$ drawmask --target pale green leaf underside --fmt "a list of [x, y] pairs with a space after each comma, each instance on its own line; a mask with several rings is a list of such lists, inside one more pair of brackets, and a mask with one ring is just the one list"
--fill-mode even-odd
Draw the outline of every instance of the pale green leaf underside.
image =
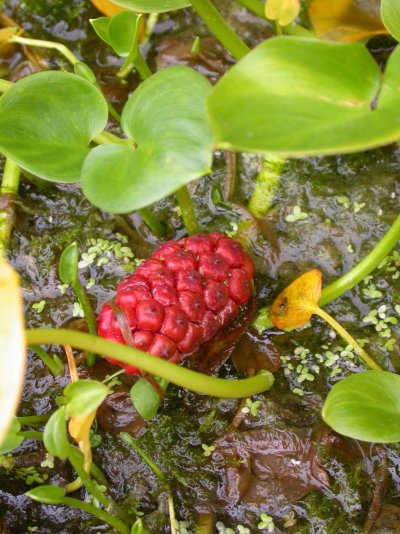
[[[400, 137], [400, 95], [398, 89], [400, 77], [400, 51], [396, 49], [389, 60], [383, 86], [378, 65], [363, 45], [356, 43], [346, 44], [291, 37], [273, 38], [258, 46], [224, 76], [213, 89], [208, 100], [208, 110], [217, 144], [221, 148], [296, 157], [300, 156], [352, 152], [383, 145], [396, 140]], [[377, 109], [371, 108], [380, 90]]]
[[386, 28], [397, 41], [400, 41], [400, 4], [399, 0], [381, 0], [381, 14], [382, 20]]
[[6, 93], [0, 99], [0, 152], [11, 158], [24, 169], [42, 178], [57, 182], [75, 182], [79, 180], [82, 164], [89, 151], [90, 141], [105, 127], [108, 115], [107, 105], [104, 98], [98, 89], [77, 75], [61, 72], [48, 71], [31, 75], [19, 81]]
[[85, 160], [82, 172], [82, 186], [84, 193], [92, 203], [104, 210], [117, 213], [122, 213], [142, 208], [172, 193], [182, 186], [208, 172], [211, 166], [212, 150], [212, 137], [205, 113], [205, 100], [210, 90], [210, 85], [204, 77], [190, 68], [177, 66], [162, 70], [144, 82], [131, 97], [124, 108], [121, 121], [124, 132], [138, 145], [135, 150], [119, 145], [108, 145], [96, 147]]
[[114, 3], [133, 10], [139, 13], [158, 13], [172, 11], [187, 7], [191, 5], [189, 1], [185, 0], [113, 0], [113, 4]]
[[400, 375], [383, 371], [367, 371], [350, 376], [335, 384], [328, 396], [323, 407], [322, 414], [324, 421], [338, 433], [360, 440], [381, 443], [390, 443], [400, 441]]

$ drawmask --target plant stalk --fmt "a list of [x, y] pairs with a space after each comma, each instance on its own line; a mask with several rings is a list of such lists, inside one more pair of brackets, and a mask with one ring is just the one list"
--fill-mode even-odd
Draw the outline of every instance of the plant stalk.
[[166, 229], [164, 224], [156, 218], [148, 207], [146, 207], [139, 210], [138, 211], [143, 220], [155, 235], [159, 238], [163, 238], [166, 234]]
[[17, 417], [18, 421], [21, 425], [30, 426], [39, 426], [45, 423], [49, 420], [51, 414], [44, 414], [46, 415], [36, 416], [25, 416]]
[[17, 434], [17, 435], [22, 437], [25, 439], [31, 439], [36, 440], [43, 441], [43, 434], [42, 432], [32, 431], [19, 431]]
[[237, 2], [249, 10], [249, 11], [262, 18], [265, 18], [264, 4], [262, 3], [258, 0], [236, 0]]
[[60, 53], [73, 65], [79, 62], [79, 60], [64, 44], [56, 42], [26, 38], [17, 35], [10, 37], [9, 42], [12, 43], [16, 43], [29, 46], [46, 48], [56, 50]]
[[135, 55], [132, 60], [136, 69], [140, 75], [143, 80], [145, 80], [151, 76], [153, 74], [142, 54], [139, 48], [137, 46], [137, 50]]
[[386, 257], [392, 250], [400, 239], [400, 214], [394, 222], [390, 229], [369, 254], [352, 269], [341, 277], [325, 287], [322, 291], [318, 305], [322, 307], [351, 289], [372, 272]]
[[116, 531], [122, 534], [129, 534], [130, 528], [124, 523], [120, 520], [104, 510], [96, 507], [92, 504], [74, 498], [68, 497], [64, 497], [60, 503], [68, 506], [82, 510], [94, 516], [113, 527]]
[[[89, 331], [93, 336], [97, 336], [97, 328], [96, 319], [91, 305], [88, 296], [81, 283], [78, 278], [74, 284], [73, 282], [73, 289], [76, 295], [84, 313], [84, 317], [86, 322], [88, 326]], [[88, 351], [86, 355], [86, 361], [87, 365], [92, 366], [95, 362], [95, 356], [92, 351]]]
[[201, 229], [198, 223], [194, 208], [193, 202], [189, 192], [187, 186], [183, 186], [175, 192], [181, 212], [182, 218], [187, 231], [189, 235], [192, 235], [200, 232]]
[[1, 197], [3, 195], [5, 207], [0, 209], [0, 257], [5, 257], [7, 253], [12, 232], [15, 213], [12, 203], [12, 197], [18, 194], [20, 179], [20, 169], [16, 163], [9, 158], [6, 158], [3, 172], [3, 176], [0, 188], [0, 205], [1, 203]]
[[64, 364], [61, 368], [40, 346], [32, 345], [28, 347], [38, 356], [49, 369], [55, 378], [60, 375], [64, 369]]
[[319, 316], [327, 322], [348, 344], [352, 346], [357, 355], [362, 359], [365, 365], [371, 369], [376, 370], [382, 370], [381, 368], [366, 352], [346, 330], [331, 316], [323, 310], [317, 306], [312, 306], [313, 313]]
[[267, 371], [250, 378], [235, 380], [222, 379], [209, 376], [182, 367], [159, 358], [152, 357], [138, 349], [117, 343], [111, 342], [105, 339], [85, 333], [64, 329], [34, 330], [25, 331], [27, 344], [51, 344], [70, 345], [82, 350], [91, 351], [104, 357], [110, 357], [121, 362], [136, 366], [144, 371], [172, 382], [179, 386], [207, 395], [224, 398], [236, 398], [247, 397], [270, 389], [274, 381], [273, 375]]
[[192, 6], [214, 35], [235, 59], [239, 60], [245, 56], [250, 50], [249, 48], [229, 26], [210, 0], [189, 0]]
[[135, 440], [133, 439], [131, 435], [126, 432], [121, 432], [120, 436], [123, 441], [134, 449], [145, 462], [162, 482], [166, 484], [166, 480], [165, 476], [159, 468], [144, 452], [137, 444]]

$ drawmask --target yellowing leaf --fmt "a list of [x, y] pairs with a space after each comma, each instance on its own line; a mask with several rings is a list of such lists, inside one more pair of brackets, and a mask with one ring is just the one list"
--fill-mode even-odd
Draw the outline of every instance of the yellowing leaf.
[[265, 6], [265, 15], [268, 19], [272, 20], [276, 20], [281, 26], [285, 26], [293, 22], [294, 19], [298, 16], [300, 9], [300, 0], [267, 0]]
[[71, 417], [68, 428], [71, 436], [74, 440], [78, 443], [85, 440], [89, 435], [89, 431], [92, 424], [96, 415], [96, 410], [84, 416]]
[[309, 322], [312, 316], [318, 309], [317, 304], [321, 294], [322, 278], [322, 274], [318, 269], [314, 269], [302, 275], [280, 293], [273, 303], [269, 311], [269, 315], [274, 325], [280, 329], [293, 329], [298, 328]]
[[91, 0], [92, 4], [102, 13], [106, 16], [111, 17], [116, 14], [124, 10], [124, 8], [115, 4], [110, 0]]
[[0, 258], [0, 374], [0, 444], [2, 443], [12, 422], [13, 417], [17, 410], [23, 383], [26, 363], [26, 350], [24, 330], [24, 321], [23, 308], [18, 275], [10, 265], [4, 259]]
[[348, 42], [357, 41], [373, 35], [386, 34], [388, 33], [383, 24], [380, 15], [380, 0], [365, 0], [362, 2], [354, 0], [314, 0], [309, 7], [309, 16], [312, 24], [318, 36], [330, 40]]

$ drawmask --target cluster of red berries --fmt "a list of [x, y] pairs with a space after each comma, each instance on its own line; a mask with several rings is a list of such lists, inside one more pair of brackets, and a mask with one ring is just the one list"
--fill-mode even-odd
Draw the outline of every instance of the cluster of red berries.
[[[241, 305], [251, 297], [254, 268], [252, 262], [239, 243], [221, 233], [196, 234], [176, 242], [170, 241], [163, 244], [129, 277], [118, 286], [115, 302], [102, 307], [98, 320], [98, 334], [111, 341], [131, 345], [150, 354], [176, 362], [197, 352], [201, 344], [209, 340], [238, 314]], [[122, 366], [130, 375], [140, 371], [135, 367], [110, 359], [110, 362]], [[121, 323], [125, 323], [125, 328], [121, 328]]]

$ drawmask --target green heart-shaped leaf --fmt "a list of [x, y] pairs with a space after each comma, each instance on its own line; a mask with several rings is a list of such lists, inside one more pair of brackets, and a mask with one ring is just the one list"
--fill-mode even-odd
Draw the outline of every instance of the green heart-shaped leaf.
[[381, 443], [400, 442], [400, 375], [383, 371], [368, 371], [352, 375], [335, 384], [328, 395], [322, 410], [322, 416], [325, 422], [337, 432], [346, 436], [365, 441]]
[[[158, 410], [162, 400], [159, 393], [151, 383], [144, 378], [140, 378], [132, 387], [130, 391], [131, 400], [138, 413], [146, 420], [150, 420], [154, 418]], [[168, 386], [169, 382], [164, 379], [155, 376], [154, 379], [158, 384], [161, 389], [165, 392]]]
[[67, 414], [73, 417], [82, 417], [87, 415], [96, 410], [110, 392], [109, 388], [100, 382], [92, 380], [79, 380], [68, 385], [64, 390], [64, 394], [67, 400], [66, 407]]
[[121, 57], [125, 57], [129, 55], [132, 49], [137, 43], [137, 39], [139, 28], [138, 24], [139, 16], [130, 11], [125, 10], [118, 13], [111, 18], [105, 17], [101, 17], [97, 19], [91, 20], [91, 24], [99, 37], [113, 48], [116, 53]]
[[135, 11], [139, 13], [159, 13], [177, 10], [183, 8], [187, 7], [191, 5], [189, 1], [185, 0], [113, 0], [114, 3]]
[[59, 182], [75, 182], [79, 180], [82, 164], [89, 151], [89, 143], [106, 125], [108, 114], [106, 101], [100, 91], [90, 83], [79, 76], [68, 73], [48, 71], [31, 75], [19, 81], [0, 98], [0, 151], [15, 161], [23, 168], [44, 179]]
[[397, 41], [400, 41], [400, 4], [398, 0], [381, 0], [381, 14], [382, 20], [386, 28]]
[[77, 282], [78, 274], [78, 268], [79, 254], [77, 245], [76, 241], [67, 246], [63, 251], [60, 258], [58, 270], [60, 280], [65, 284], [74, 284]]
[[210, 86], [207, 80], [197, 72], [187, 67], [176, 66], [165, 69], [150, 77], [135, 91], [128, 101], [123, 111], [121, 124], [124, 131], [137, 145], [136, 149], [120, 145], [107, 145], [95, 147], [85, 161], [82, 173], [82, 186], [84, 193], [93, 204], [107, 211], [119, 213], [140, 209], [172, 193], [185, 184], [209, 172], [212, 158], [212, 136], [205, 112], [205, 100], [210, 91]]
[[[213, 89], [208, 100], [208, 108], [217, 144], [221, 148], [297, 157], [305, 155], [342, 153], [363, 150], [386, 144], [400, 138], [400, 117], [398, 111], [400, 103], [400, 93], [392, 89], [399, 85], [400, 59], [400, 50], [396, 49], [390, 57], [382, 86], [380, 69], [363, 45], [355, 43], [348, 44], [327, 42], [312, 39], [288, 37], [281, 37], [267, 40], [251, 52], [222, 78]], [[373, 109], [375, 100], [381, 89], [377, 107]]]

